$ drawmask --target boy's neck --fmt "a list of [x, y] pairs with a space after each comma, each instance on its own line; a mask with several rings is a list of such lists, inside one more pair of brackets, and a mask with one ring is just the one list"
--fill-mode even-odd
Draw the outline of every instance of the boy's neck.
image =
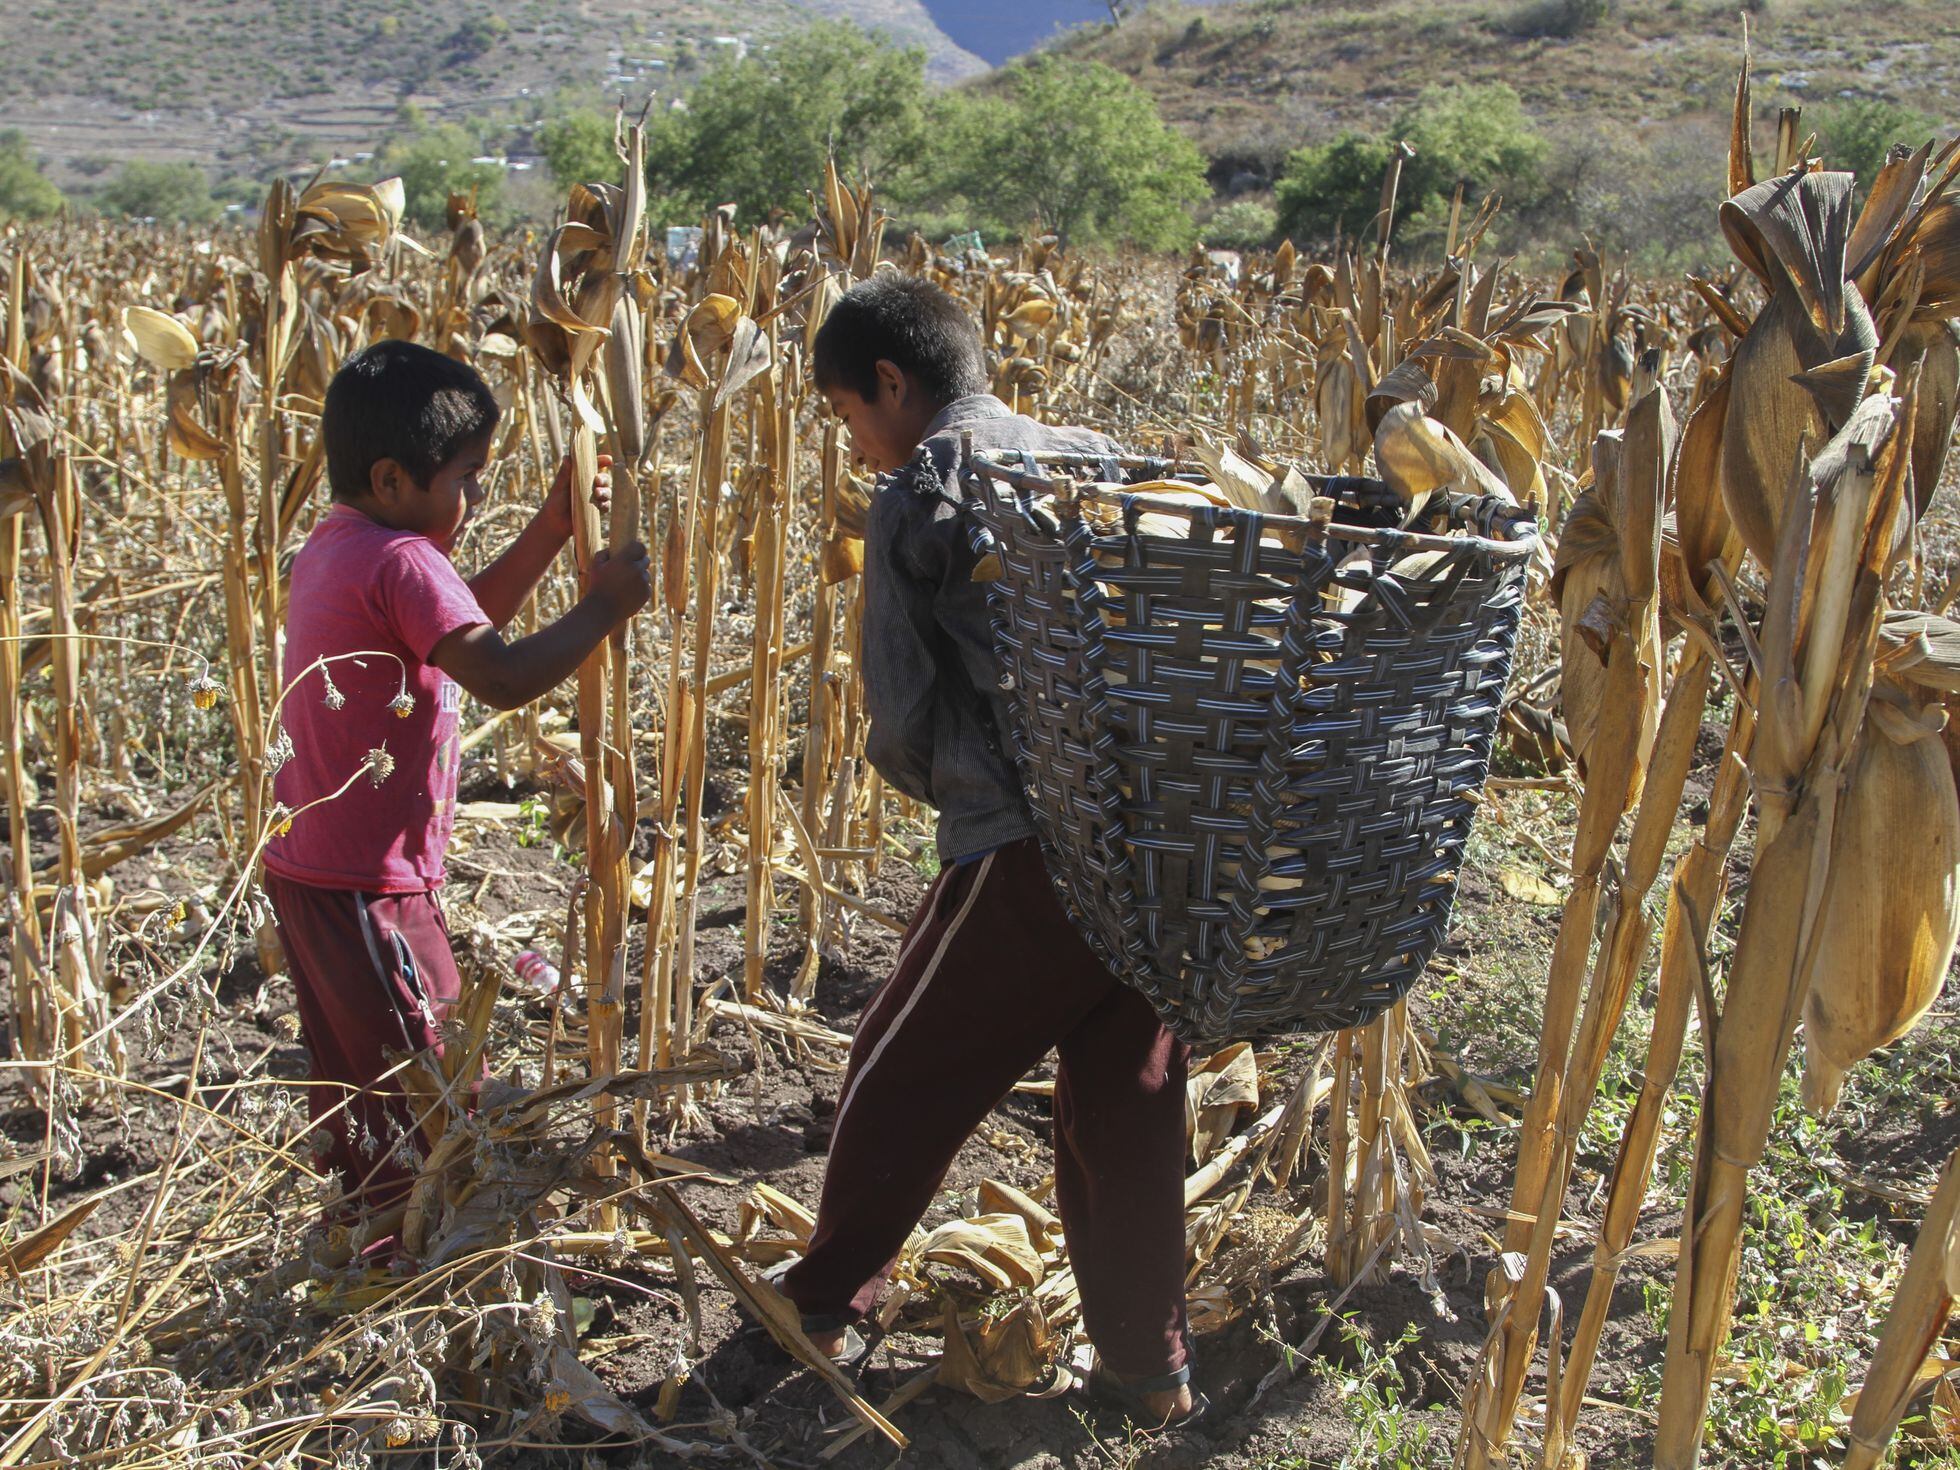
[[414, 528], [404, 526], [391, 518], [387, 510], [375, 496], [368, 495], [356, 498], [336, 498], [332, 504], [344, 507], [385, 528], [398, 530]]
[[934, 428], [952, 405], [960, 400], [956, 397], [942, 401], [926, 400], [919, 405], [919, 411], [922, 416], [912, 427], [912, 441], [908, 457], [915, 456]]

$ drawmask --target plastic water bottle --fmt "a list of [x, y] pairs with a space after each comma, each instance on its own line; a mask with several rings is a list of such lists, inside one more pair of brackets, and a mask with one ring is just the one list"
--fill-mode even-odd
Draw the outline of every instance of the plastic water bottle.
[[518, 954], [514, 963], [515, 974], [520, 985], [539, 996], [550, 996], [556, 992], [561, 982], [560, 972], [550, 960], [535, 950], [527, 949]]

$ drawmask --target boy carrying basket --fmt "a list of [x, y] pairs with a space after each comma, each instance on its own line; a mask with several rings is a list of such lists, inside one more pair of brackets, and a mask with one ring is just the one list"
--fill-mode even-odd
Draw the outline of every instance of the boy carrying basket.
[[1051, 1047], [1059, 1053], [1054, 1099], [1056, 1198], [1098, 1363], [1087, 1388], [1150, 1425], [1191, 1425], [1209, 1405], [1191, 1386], [1184, 1302], [1184, 1094], [1188, 1054], [1139, 994], [1115, 980], [1071, 925], [1050, 885], [1011, 754], [984, 588], [970, 579], [975, 560], [958, 507], [957, 464], [962, 433], [981, 451], [1115, 452], [1102, 435], [1016, 416], [987, 392], [981, 339], [959, 302], [926, 281], [883, 275], [852, 288], [831, 311], [814, 342], [814, 377], [870, 466], [891, 475], [871, 502], [866, 534], [863, 664], [870, 761], [893, 787], [936, 808], [940, 872], [906, 933], [894, 971], [862, 1014], [842, 1086], [819, 1209], [808, 1252], [777, 1278], [816, 1346], [843, 1361], [862, 1351], [853, 1325], [871, 1309], [896, 1256], [967, 1136]]
[[[649, 555], [639, 543], [595, 566], [586, 595], [556, 623], [509, 644], [500, 635], [572, 534], [572, 464], [568, 458], [538, 513], [499, 558], [467, 582], [448, 559], [457, 534], [483, 496], [477, 479], [488, 460], [500, 408], [474, 369], [426, 348], [393, 339], [371, 346], [344, 365], [328, 388], [321, 427], [333, 504], [297, 555], [292, 570], [282, 675], [291, 690], [280, 717], [290, 749], [274, 780], [277, 801], [296, 816], [265, 850], [265, 884], [296, 990], [302, 1034], [312, 1058], [311, 1114], [328, 1139], [323, 1163], [341, 1177], [353, 1205], [374, 1210], [403, 1201], [417, 1171], [416, 1122], [384, 1054], [442, 1050], [441, 1029], [461, 992], [438, 894], [457, 799], [460, 693], [502, 710], [521, 706], [565, 680], [596, 645], [651, 597]], [[302, 809], [336, 791], [365, 766], [369, 777], [309, 810]], [[603, 473], [592, 491], [603, 506], [610, 490]]]

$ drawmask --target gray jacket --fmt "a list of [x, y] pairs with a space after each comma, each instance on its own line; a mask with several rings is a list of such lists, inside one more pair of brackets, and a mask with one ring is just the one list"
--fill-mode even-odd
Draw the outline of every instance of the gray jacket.
[[938, 809], [937, 846], [941, 862], [949, 865], [1033, 833], [1009, 741], [1006, 709], [993, 648], [986, 585], [970, 580], [975, 561], [957, 479], [961, 433], [970, 430], [976, 450], [1116, 453], [1114, 441], [1085, 429], [1047, 426], [1011, 411], [989, 393], [958, 398], [938, 415], [911, 461], [887, 480], [873, 497], [867, 518], [862, 653], [870, 761], [893, 788]]

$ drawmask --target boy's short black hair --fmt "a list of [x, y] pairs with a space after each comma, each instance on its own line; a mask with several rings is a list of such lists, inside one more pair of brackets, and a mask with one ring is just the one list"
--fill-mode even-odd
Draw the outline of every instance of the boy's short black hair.
[[869, 401], [877, 392], [876, 362], [887, 359], [918, 382], [928, 395], [943, 404], [988, 388], [981, 339], [972, 318], [959, 301], [926, 279], [883, 274], [854, 286], [836, 302], [817, 333], [813, 355], [813, 374], [818, 390], [848, 389]]
[[381, 459], [395, 459], [418, 485], [426, 488], [437, 471], [471, 443], [492, 433], [501, 411], [488, 385], [471, 366], [408, 341], [391, 339], [375, 343], [347, 361], [335, 375], [326, 393], [321, 429], [332, 498], [351, 501], [369, 492], [371, 467]]

